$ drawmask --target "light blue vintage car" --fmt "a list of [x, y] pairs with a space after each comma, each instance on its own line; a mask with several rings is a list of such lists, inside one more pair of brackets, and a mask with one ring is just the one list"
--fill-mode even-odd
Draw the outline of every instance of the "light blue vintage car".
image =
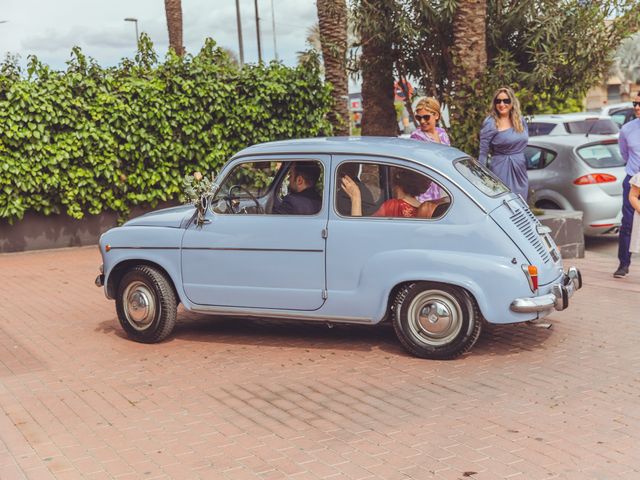
[[[391, 321], [402, 345], [415, 356], [436, 359], [454, 358], [473, 347], [485, 322], [500, 324], [532, 321], [568, 307], [569, 299], [582, 283], [579, 271], [573, 267], [564, 272], [560, 255], [548, 232], [529, 211], [525, 202], [469, 156], [454, 148], [412, 140], [385, 138], [323, 138], [266, 143], [243, 149], [224, 166], [215, 183], [215, 191], [205, 215], [198, 218], [195, 206], [183, 206], [151, 212], [103, 233], [99, 247], [104, 261], [95, 284], [104, 287], [107, 298], [115, 299], [118, 318], [128, 337], [147, 344], [164, 340], [174, 328], [179, 302], [187, 310], [215, 315], [366, 324]], [[346, 192], [345, 177], [359, 188], [360, 206]], [[319, 173], [319, 178], [309, 178], [308, 171]], [[304, 190], [304, 182], [316, 184]], [[411, 188], [402, 183], [413, 180]]]

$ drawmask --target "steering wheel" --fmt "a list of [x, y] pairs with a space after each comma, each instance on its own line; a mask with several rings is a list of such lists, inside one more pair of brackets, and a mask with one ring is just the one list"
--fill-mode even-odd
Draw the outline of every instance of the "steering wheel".
[[227, 205], [232, 212], [236, 214], [239, 213], [243, 213], [239, 206], [239, 202], [234, 202], [238, 197], [234, 196], [233, 191], [237, 189], [238, 191], [246, 194], [254, 203], [258, 214], [263, 214], [264, 210], [258, 201], [253, 194], [244, 187], [236, 184], [231, 186], [225, 199]]

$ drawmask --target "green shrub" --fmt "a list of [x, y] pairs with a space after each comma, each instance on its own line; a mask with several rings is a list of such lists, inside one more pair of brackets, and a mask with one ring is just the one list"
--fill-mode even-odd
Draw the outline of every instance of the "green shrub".
[[53, 71], [34, 57], [29, 58], [26, 77], [21, 76], [15, 59], [8, 59], [0, 68], [0, 217], [12, 221], [22, 218], [25, 212], [63, 213], [76, 218], [109, 210], [118, 212], [123, 219], [133, 206], [179, 198], [183, 176], [196, 170], [204, 172], [217, 171], [232, 154], [249, 145], [270, 140], [316, 136], [330, 133], [330, 126], [325, 118], [330, 102], [329, 87], [322, 83], [316, 58], [294, 69], [275, 63], [239, 67], [210, 39], [198, 54], [181, 58], [170, 52], [163, 63], [159, 62], [148, 37], [143, 34], [135, 60], [125, 59], [116, 67], [102, 68], [74, 47], [66, 72]]

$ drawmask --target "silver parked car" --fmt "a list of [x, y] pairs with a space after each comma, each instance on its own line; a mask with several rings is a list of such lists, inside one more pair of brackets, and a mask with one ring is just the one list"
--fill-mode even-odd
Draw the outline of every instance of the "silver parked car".
[[583, 225], [585, 235], [594, 235], [612, 232], [618, 229], [621, 221], [622, 183], [625, 177], [624, 162], [620, 154], [616, 136], [584, 135], [573, 135], [557, 136], [546, 135], [531, 138], [525, 152], [530, 186], [534, 197], [529, 199], [537, 207], [547, 209], [583, 210]]
[[609, 115], [598, 113], [581, 112], [579, 113], [555, 114], [546, 114], [527, 117], [527, 123], [530, 137], [544, 135], [596, 134], [601, 135], [617, 134], [619, 130], [618, 124]]
[[636, 118], [635, 113], [632, 102], [631, 101], [608, 105], [601, 108], [600, 115], [605, 115], [610, 116], [615, 123], [620, 127], [626, 123]]

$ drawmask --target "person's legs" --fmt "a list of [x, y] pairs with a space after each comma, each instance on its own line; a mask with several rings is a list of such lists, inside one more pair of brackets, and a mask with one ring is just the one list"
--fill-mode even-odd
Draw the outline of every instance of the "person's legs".
[[631, 254], [629, 250], [633, 216], [634, 210], [629, 201], [629, 196], [630, 186], [629, 182], [631, 177], [628, 174], [623, 181], [622, 218], [619, 234], [619, 246], [618, 250], [619, 266], [618, 270], [614, 274], [614, 276], [619, 277], [623, 276], [628, 272], [628, 268], [631, 262]]

